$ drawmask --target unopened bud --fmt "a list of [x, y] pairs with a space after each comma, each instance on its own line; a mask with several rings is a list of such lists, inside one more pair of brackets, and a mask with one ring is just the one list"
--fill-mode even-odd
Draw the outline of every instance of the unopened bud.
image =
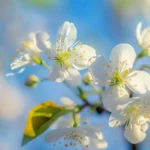
[[91, 76], [90, 72], [87, 72], [84, 76], [83, 78], [84, 84], [89, 85], [93, 80], [92, 76]]
[[35, 88], [40, 81], [40, 80], [37, 76], [33, 75], [32, 75], [28, 76], [28, 77], [25, 82], [24, 85], [31, 88]]

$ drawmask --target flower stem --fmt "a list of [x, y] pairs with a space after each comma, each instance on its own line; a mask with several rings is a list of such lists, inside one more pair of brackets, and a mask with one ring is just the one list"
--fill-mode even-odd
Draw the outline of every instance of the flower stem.
[[43, 60], [41, 64], [41, 65], [49, 70], [51, 70], [51, 69]]
[[76, 114], [74, 110], [72, 114], [74, 122], [73, 127], [77, 127], [78, 125], [76, 118]]
[[136, 60], [140, 59], [141, 58], [147, 56], [145, 52], [145, 50], [142, 50], [137, 56]]
[[134, 144], [131, 144], [131, 150], [138, 150], [138, 145]]

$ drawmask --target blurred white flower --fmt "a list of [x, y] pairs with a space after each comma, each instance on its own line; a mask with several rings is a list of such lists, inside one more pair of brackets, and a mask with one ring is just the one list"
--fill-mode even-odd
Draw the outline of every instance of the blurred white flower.
[[116, 105], [120, 104], [125, 102], [129, 96], [128, 91], [127, 93], [126, 87], [127, 87], [132, 91], [136, 93], [142, 94], [147, 92], [148, 89], [150, 89], [150, 76], [147, 72], [138, 70], [132, 71], [133, 65], [136, 58], [136, 54], [132, 46], [128, 44], [120, 44], [113, 48], [113, 49], [110, 55], [110, 59], [109, 64], [104, 57], [100, 56], [91, 58], [89, 64], [89, 70], [95, 81], [96, 82], [101, 85], [108, 85], [109, 87], [104, 93], [102, 99], [104, 105], [106, 109], [110, 111], [115, 108], [116, 108]]
[[70, 110], [75, 108], [76, 105], [78, 105], [69, 98], [67, 97], [63, 97], [60, 99], [61, 105], [62, 106], [66, 108], [66, 109], [70, 109]]
[[116, 127], [121, 125], [125, 125], [125, 129], [124, 134], [127, 140], [134, 144], [142, 142], [145, 139], [146, 135], [145, 131], [146, 132], [148, 128], [148, 123], [150, 120], [150, 92], [147, 93], [138, 98], [130, 98], [128, 103], [127, 103], [123, 105], [118, 105], [116, 111], [112, 112], [112, 114], [109, 120], [109, 125], [112, 127]]
[[138, 43], [141, 47], [143, 52], [145, 52], [143, 54], [147, 56], [150, 56], [150, 28], [146, 28], [142, 31], [141, 32], [142, 25], [141, 21], [137, 26], [136, 31], [136, 36]]
[[49, 41], [49, 37], [47, 33], [41, 33], [41, 40], [43, 44], [49, 51], [46, 50], [46, 54], [48, 51], [48, 57], [53, 60], [53, 65], [51, 70], [49, 74], [49, 79], [53, 81], [60, 82], [66, 80], [72, 84], [73, 86], [77, 86], [81, 84], [81, 78], [80, 73], [76, 70], [81, 70], [87, 68], [87, 65], [90, 58], [96, 55], [95, 52], [95, 50], [93, 48], [86, 45], [81, 45], [80, 41], [79, 41], [75, 43], [76, 38], [77, 36], [77, 32], [76, 28], [73, 23], [65, 22], [64, 23], [60, 28], [57, 35], [56, 42], [56, 47], [54, 48], [52, 48], [51, 44]]
[[[67, 117], [68, 118], [62, 117], [58, 118], [51, 126], [51, 129], [53, 129], [65, 127], [69, 127], [73, 125], [74, 123], [74, 121], [72, 117], [72, 114], [68, 114]], [[73, 110], [75, 108], [77, 104], [70, 99], [71, 98], [65, 97], [61, 97], [63, 98], [60, 98], [61, 107], [63, 107], [69, 110]], [[81, 120], [80, 114], [78, 114], [80, 113], [76, 114], [76, 119], [78, 122], [78, 124]]]
[[[11, 69], [13, 70], [18, 68], [23, 67], [27, 65], [32, 64], [40, 63], [40, 60], [39, 55], [41, 51], [37, 46], [36, 37], [36, 33], [30, 33], [28, 36], [29, 39], [27, 41], [23, 42], [21, 47], [20, 49], [16, 51], [16, 55], [12, 57], [13, 61], [11, 64]], [[21, 73], [23, 69], [24, 72], [24, 68], [21, 68], [21, 72], [19, 69], [18, 73]], [[7, 76], [12, 75], [14, 74], [12, 73], [8, 74], [7, 75]]]
[[0, 80], [0, 119], [13, 120], [17, 118], [23, 113], [24, 107], [24, 97], [19, 94], [16, 89], [8, 84], [5, 80], [1, 79]]
[[84, 74], [83, 80], [85, 84], [90, 84], [93, 80], [93, 79], [90, 72], [88, 72]]
[[77, 149], [80, 145], [81, 146], [86, 150], [98, 150], [107, 148], [107, 143], [104, 138], [102, 134], [102, 133], [99, 132], [100, 128], [93, 126], [84, 126], [75, 128], [71, 127], [66, 127], [55, 129], [51, 131], [46, 135], [45, 140], [47, 142], [54, 143], [54, 147], [55, 146], [62, 148], [63, 146], [65, 147]]

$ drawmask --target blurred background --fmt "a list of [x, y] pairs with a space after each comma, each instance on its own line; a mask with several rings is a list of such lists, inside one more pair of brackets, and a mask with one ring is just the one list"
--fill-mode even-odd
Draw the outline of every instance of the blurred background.
[[[138, 54], [140, 50], [136, 42], [135, 31], [138, 22], [142, 21], [144, 27], [150, 26], [150, 0], [0, 0], [0, 150], [43, 150], [54, 149], [51, 145], [44, 142], [44, 134], [23, 147], [20, 146], [28, 111], [34, 106], [46, 100], [53, 100], [59, 104], [60, 97], [66, 96], [78, 103], [81, 101], [63, 84], [48, 82], [41, 83], [36, 89], [30, 89], [24, 86], [24, 82], [28, 75], [32, 74], [36, 74], [40, 77], [45, 77], [49, 73], [39, 66], [37, 67], [28, 67], [26, 71], [21, 74], [11, 77], [5, 77], [6, 73], [11, 72], [10, 68], [11, 58], [20, 44], [25, 38], [29, 32], [45, 31], [49, 33], [52, 43], [54, 43], [56, 33], [60, 25], [65, 21], [69, 21], [74, 23], [78, 30], [78, 38], [84, 43], [96, 48], [97, 54], [101, 54], [108, 58], [111, 50], [114, 46], [120, 43], [128, 43], [132, 45]], [[113, 129], [108, 126], [108, 115], [104, 113], [103, 115], [93, 114], [91, 124], [103, 125], [104, 127], [103, 133], [109, 144], [108, 150], [130, 150], [131, 146], [125, 140], [123, 136], [123, 132], [120, 128]], [[137, 146], [139, 150], [149, 150], [150, 144], [150, 130], [144, 142]], [[145, 58], [138, 62], [137, 67], [142, 63], [149, 63], [149, 59]], [[97, 96], [92, 96], [90, 100], [91, 102], [96, 100]], [[81, 72], [83, 74], [88, 70], [86, 70]], [[84, 113], [88, 116], [88, 113]]]

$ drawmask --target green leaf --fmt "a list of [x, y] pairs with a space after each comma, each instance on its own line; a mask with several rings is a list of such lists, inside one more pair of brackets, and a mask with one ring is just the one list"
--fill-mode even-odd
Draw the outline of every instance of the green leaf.
[[58, 106], [53, 102], [52, 101], [48, 101], [38, 105], [32, 109], [31, 110], [29, 113], [26, 125], [24, 132], [24, 134], [22, 142], [22, 146], [26, 144], [37, 137], [38, 136], [47, 130], [53, 122], [57, 120], [59, 117], [64, 115], [70, 112], [71, 112], [71, 110], [67, 110]]

